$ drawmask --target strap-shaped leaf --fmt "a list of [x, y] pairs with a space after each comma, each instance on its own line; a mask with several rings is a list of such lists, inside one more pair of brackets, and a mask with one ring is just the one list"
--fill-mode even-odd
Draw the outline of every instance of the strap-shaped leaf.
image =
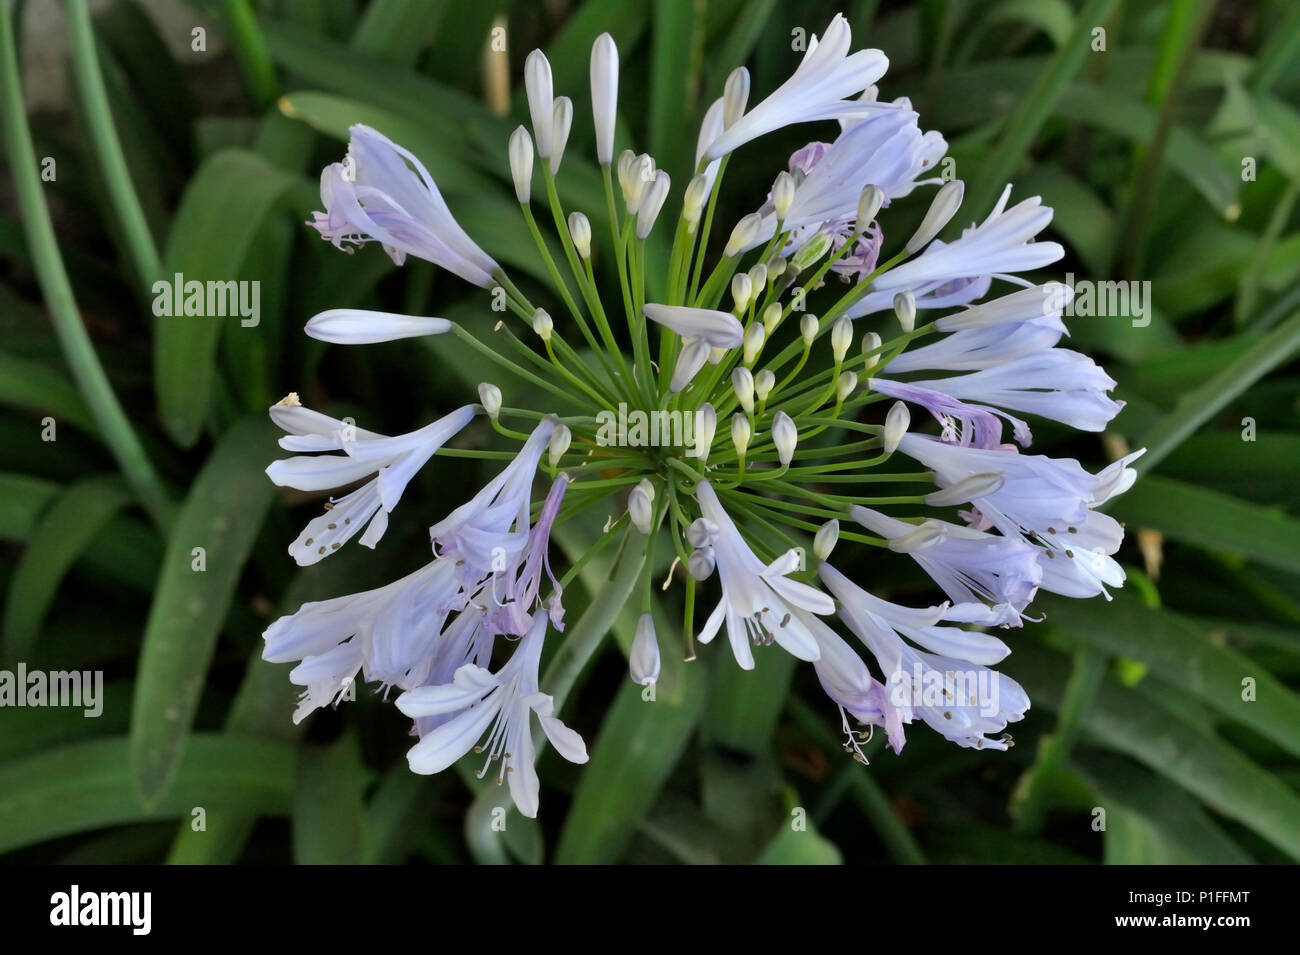
[[[147, 801], [156, 800], [167, 790], [183, 751], [211, 658], [243, 567], [275, 490], [263, 472], [276, 453], [271, 422], [261, 416], [241, 421], [225, 433], [192, 486], [172, 530], [144, 636], [132, 715], [131, 770], [139, 792]], [[202, 547], [205, 570], [195, 570], [199, 558], [193, 549]]]

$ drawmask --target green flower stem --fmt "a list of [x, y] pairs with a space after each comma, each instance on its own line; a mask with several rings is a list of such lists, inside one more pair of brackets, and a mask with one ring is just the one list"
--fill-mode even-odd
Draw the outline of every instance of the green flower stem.
[[634, 313], [625, 259], [625, 246], [619, 230], [619, 219], [615, 205], [610, 164], [604, 164], [601, 168], [613, 249], [626, 314], [630, 317]]
[[519, 454], [515, 451], [500, 451], [473, 449], [450, 448], [444, 446], [435, 452], [435, 456], [489, 460], [514, 460]]
[[477, 337], [456, 323], [452, 323], [452, 331], [458, 338], [495, 363], [524, 379], [551, 393], [565, 402], [573, 402], [575, 395], [555, 385], [552, 381], [535, 374], [503, 356], [497, 351], [480, 342]]
[[[615, 405], [618, 399], [614, 394], [606, 390], [605, 383], [597, 380], [588, 367], [571, 347], [559, 335], [552, 333], [550, 340], [543, 343], [552, 366], [561, 376], [586, 392], [596, 404], [598, 408], [609, 408]], [[586, 381], [582, 380], [569, 370], [570, 365], [583, 371]], [[564, 362], [556, 354], [556, 348], [563, 354]]]
[[584, 337], [594, 351], [601, 352], [582, 313], [572, 295], [552, 256], [529, 205], [525, 203], [520, 203], [520, 208], [534, 243], [538, 250], [547, 271], [557, 292], [579, 327]]
[[648, 409], [657, 406], [654, 393], [655, 379], [649, 355], [646, 326], [647, 322], [643, 314], [644, 298], [644, 242], [629, 233], [627, 245], [628, 264], [630, 270], [634, 312], [629, 314], [628, 325], [635, 363], [637, 386]]
[[[557, 191], [554, 178], [548, 162], [544, 161], [540, 164], [549, 206], [551, 210], [554, 224], [571, 271], [578, 280], [580, 289], [592, 314], [603, 311], [592, 281], [591, 288], [581, 279], [586, 272], [570, 236], [564, 210]], [[612, 186], [608, 198], [612, 203]], [[617, 350], [611, 341], [611, 350]]]
[[630, 404], [636, 404], [635, 385], [621, 348], [618, 344], [596, 288], [594, 269], [591, 260], [587, 259], [583, 264], [588, 286], [592, 291], [592, 299], [594, 306], [594, 316], [601, 334], [607, 345], [608, 351], [613, 357], [618, 366], [621, 390], [627, 397]]
[[560, 591], [565, 590], [592, 559], [608, 550], [611, 543], [620, 539], [620, 535], [614, 532], [614, 527], [607, 532], [603, 533], [597, 541], [589, 547], [585, 549], [581, 557], [574, 561], [567, 572], [560, 578]]
[[[831, 308], [820, 319], [817, 335], [814, 340], [819, 339], [830, 330], [835, 320], [870, 291], [874, 279], [907, 258], [905, 250], [900, 252], [876, 268], [833, 304]], [[776, 372], [786, 365], [804, 346], [800, 339], [796, 339], [787, 346], [767, 367]], [[891, 347], [894, 343], [904, 340], [905, 336], [898, 336], [881, 347]], [[921, 327], [908, 334], [914, 337], [922, 332]], [[928, 330], [931, 326], [922, 326]]]
[[[516, 416], [539, 421], [548, 416], [548, 413], [531, 409], [516, 408], [503, 406], [500, 410], [500, 414], [504, 416]], [[592, 416], [557, 416], [559, 421], [571, 427], [592, 428], [596, 427], [596, 418]]]
[[[821, 524], [800, 520], [784, 512], [765, 506], [764, 502], [770, 499], [729, 491], [721, 496], [734, 498], [746, 514], [753, 514], [756, 510], [765, 513], [773, 520], [791, 527], [814, 534], [821, 528]], [[888, 547], [888, 542], [882, 539], [867, 536], [858, 532], [841, 529], [840, 538], [879, 547]], [[835, 515], [838, 520], [844, 515]]]
[[584, 381], [571, 371], [566, 364], [557, 359], [550, 344], [546, 344], [547, 358], [544, 358], [516, 336], [509, 326], [503, 323], [493, 330], [495, 334], [502, 335], [522, 358], [538, 367], [541, 372], [548, 375], [556, 372], [590, 399], [597, 410], [606, 407], [611, 400], [610, 396], [601, 390], [601, 383], [596, 381], [585, 364], [581, 362], [563, 340], [558, 336], [552, 333], [552, 341], [558, 344], [562, 350], [567, 349], [566, 356], [571, 364], [588, 374], [588, 381]]
[[694, 639], [694, 612], [696, 581], [687, 574], [685, 586], [684, 603], [683, 635], [684, 647], [684, 662], [690, 662], [696, 659]]
[[74, 72], [84, 109], [92, 143], [107, 187], [108, 195], [123, 233], [141, 294], [163, 275], [163, 265], [130, 176], [114, 123], [98, 60], [89, 12], [85, 0], [68, 0], [65, 9], [68, 17]]
[[712, 227], [720, 186], [730, 158], [730, 153], [720, 159], [716, 175], [713, 182], [698, 240], [689, 295], [686, 297], [690, 301], [697, 301], [697, 293]]
[[615, 488], [639, 482], [644, 476], [640, 472], [616, 478], [586, 480], [582, 479], [572, 481], [569, 486], [573, 490], [583, 490], [601, 488]]
[[81, 320], [44, 199], [22, 95], [10, 13], [0, 13], [0, 83], [3, 87], [3, 126], [16, 194], [31, 257], [62, 351], [102, 437], [127, 480], [158, 527], [167, 530], [175, 508], [116, 397]]
[[702, 308], [716, 309], [727, 289], [732, 277], [735, 273], [742, 257], [742, 252], [729, 256], [723, 255], [719, 260], [704, 287], [694, 302], [695, 307]]

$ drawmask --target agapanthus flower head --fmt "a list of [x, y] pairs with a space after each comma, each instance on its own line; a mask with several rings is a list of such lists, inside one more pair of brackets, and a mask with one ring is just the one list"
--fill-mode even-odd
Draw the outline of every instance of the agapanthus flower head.
[[[334, 345], [450, 335], [500, 371], [461, 407], [409, 433], [388, 437], [288, 400], [270, 409], [291, 457], [267, 468], [275, 483], [309, 492], [338, 492], [289, 550], [304, 565], [328, 556], [354, 534], [373, 547], [416, 471], [441, 454], [481, 459], [485, 476], [478, 491], [430, 503], [429, 551], [416, 569], [387, 586], [305, 605], [266, 630], [266, 660], [297, 663], [289, 678], [302, 689], [295, 721], [369, 683], [412, 721], [411, 770], [437, 773], [473, 750], [526, 816], [538, 811], [537, 748], [548, 743], [570, 762], [586, 762], [586, 744], [558, 718], [567, 692], [600, 644], [600, 627], [573, 625], [564, 611], [575, 580], [587, 589], [592, 623], [615, 620], [630, 602], [627, 674], [648, 693], [669, 671], [662, 654], [679, 652], [687, 662], [725, 630], [735, 666], [754, 670], [782, 652], [808, 663], [839, 717], [849, 755], [862, 762], [877, 728], [896, 754], [917, 722], [962, 746], [999, 751], [1012, 743], [1005, 730], [1030, 710], [1023, 688], [992, 666], [1015, 666], [1007, 636], [1041, 618], [1033, 608], [1040, 592], [1091, 598], [1123, 584], [1122, 527], [1101, 509], [1134, 482], [1133, 453], [1096, 472], [1071, 459], [1026, 452], [1035, 418], [1091, 433], [1106, 429], [1123, 404], [1109, 396], [1116, 383], [1087, 356], [1059, 347], [1070, 288], [1029, 275], [1061, 258], [1062, 247], [1041, 237], [1053, 214], [1040, 197], [1000, 201], [956, 238], [940, 238], [968, 215], [963, 182], [937, 173], [947, 145], [904, 99], [878, 98], [888, 61], [878, 50], [853, 51], [848, 21], [836, 15], [785, 82], [766, 94], [739, 65], [702, 113], [692, 168], [681, 175], [631, 147], [614, 156], [619, 103], [618, 47], [608, 33], [594, 41], [589, 72], [596, 159], [606, 203], [567, 209], [553, 181], [583, 161], [567, 152], [575, 109], [540, 50], [525, 60], [526, 118], [501, 144], [502, 162], [539, 265], [518, 283], [457, 222], [429, 171], [408, 151], [368, 126], [353, 126], [346, 160], [325, 168], [315, 229], [340, 248], [378, 241], [396, 264], [418, 255], [482, 290], [483, 323], [337, 307], [310, 319], [307, 334]], [[729, 221], [718, 200], [732, 151], [785, 126], [837, 119], [834, 139], [810, 141], [760, 180], [741, 183], [743, 216]], [[935, 584], [931, 606], [897, 604], [874, 569], [887, 560], [914, 562]], [[911, 234], [890, 224], [900, 203], [913, 206]], [[674, 552], [667, 578], [654, 581], [655, 553]], [[670, 244], [666, 260], [646, 253], [657, 239]], [[564, 641], [544, 670], [545, 641]], [[1020, 287], [986, 298], [995, 281]], [[555, 540], [575, 559], [560, 568]]]

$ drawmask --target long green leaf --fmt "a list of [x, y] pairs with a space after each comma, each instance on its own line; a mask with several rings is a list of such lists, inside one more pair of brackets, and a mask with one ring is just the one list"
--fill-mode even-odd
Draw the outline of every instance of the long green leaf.
[[981, 166], [979, 179], [964, 205], [971, 215], [981, 217], [985, 215], [1005, 183], [1011, 179], [1037, 134], [1050, 115], [1066, 87], [1081, 68], [1090, 51], [1093, 29], [1106, 23], [1118, 0], [1090, 0], [1079, 12], [1069, 38], [1047, 64], [1014, 112], [1007, 118], [1001, 135], [993, 150]]
[[1280, 569], [1300, 574], [1300, 522], [1276, 510], [1245, 502], [1214, 490], [1149, 474], [1122, 496], [1115, 499], [1107, 511], [1118, 519], [1158, 530], [1167, 538], [1212, 549], [1229, 551]]
[[[273, 167], [255, 153], [234, 149], [221, 151], [208, 159], [191, 180], [175, 219], [166, 254], [168, 279], [154, 291], [172, 300], [176, 274], [185, 282], [225, 282], [241, 279], [246, 255], [264, 220], [274, 210], [287, 189], [301, 180]], [[174, 441], [185, 447], [195, 444], [207, 418], [217, 377], [216, 346], [223, 322], [241, 322], [239, 315], [214, 316], [177, 314], [173, 314], [155, 318], [155, 391], [164, 426]], [[241, 329], [248, 334], [259, 334], [255, 327]], [[227, 304], [227, 313], [237, 311]]]
[[130, 492], [118, 478], [85, 478], [64, 491], [45, 515], [35, 532], [10, 583], [5, 603], [3, 625], [4, 660], [31, 660], [43, 619], [54, 601], [64, 575], [111, 517], [130, 501]]
[[328, 864], [357, 865], [362, 861], [362, 829], [363, 811], [362, 790], [366, 779], [357, 738], [350, 732], [328, 747], [308, 747], [300, 749], [294, 787], [292, 820], [294, 859], [297, 864], [321, 865]]
[[[1230, 719], [1245, 724], [1293, 754], [1300, 755], [1300, 698], [1247, 656], [1213, 641], [1206, 630], [1168, 609], [1152, 610], [1130, 591], [1118, 591], [1111, 603], [1054, 598], [1036, 602], [1054, 625], [1110, 653], [1137, 660], [1178, 687], [1185, 695], [1199, 700]], [[1243, 701], [1243, 682], [1247, 677], [1255, 681], [1256, 699]], [[1125, 621], [1131, 629], [1118, 629], [1117, 618]]]
[[283, 815], [289, 810], [294, 751], [284, 743], [196, 733], [176, 772], [175, 784], [164, 798], [148, 807], [141, 804], [130, 769], [128, 738], [118, 737], [73, 744], [0, 765], [0, 852], [79, 832], [140, 821], [186, 817], [199, 824], [193, 810], [235, 810], [263, 815]]
[[625, 684], [604, 716], [590, 763], [586, 765], [560, 837], [555, 859], [560, 864], [593, 864], [613, 862], [620, 857], [674, 769], [699, 720], [707, 694], [707, 674], [700, 663], [684, 663], [674, 647], [669, 649], [652, 702], [644, 700], [642, 686]]
[[[1185, 722], [1137, 692], [1110, 679], [1104, 680], [1095, 705], [1084, 717], [1084, 727], [1101, 743], [1136, 760], [1195, 794], [1221, 814], [1244, 825], [1292, 857], [1300, 860], [1300, 797], [1282, 781], [1228, 743]], [[1059, 658], [1030, 643], [1016, 650], [1017, 664], [1008, 668], [1034, 699], [1049, 703], [1057, 697], [1065, 676]]]
[[[264, 417], [246, 419], [226, 432], [191, 487], [169, 539], [159, 583], [144, 634], [132, 717], [131, 771], [139, 791], [146, 800], [156, 800], [166, 792], [183, 751], [216, 642], [243, 567], [273, 495], [273, 486], [262, 472], [275, 455], [272, 425]], [[206, 570], [197, 571], [195, 548], [203, 547]]]
[[1163, 778], [1121, 757], [1093, 750], [1077, 753], [1071, 758], [1071, 762], [1096, 791], [1107, 810], [1107, 855], [1110, 855], [1109, 839], [1115, 822], [1114, 806], [1138, 816], [1143, 827], [1184, 852], [1195, 862], [1206, 864], [1250, 864], [1253, 860], [1222, 829], [1191, 796]]
[[1255, 340], [1246, 352], [1224, 366], [1197, 388], [1184, 394], [1176, 409], [1143, 434], [1137, 446], [1147, 448], [1146, 454], [1136, 465], [1144, 473], [1153, 470], [1172, 450], [1263, 376], [1290, 360], [1300, 349], [1300, 312], [1296, 312], [1274, 330]]

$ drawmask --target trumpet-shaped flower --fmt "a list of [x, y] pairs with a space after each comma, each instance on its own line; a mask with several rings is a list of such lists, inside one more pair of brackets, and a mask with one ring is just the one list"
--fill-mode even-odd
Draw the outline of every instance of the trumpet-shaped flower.
[[275, 484], [305, 491], [318, 491], [348, 485], [368, 475], [375, 475], [370, 481], [339, 499], [334, 499], [325, 514], [312, 520], [289, 548], [290, 553], [301, 566], [315, 563], [334, 552], [365, 526], [360, 543], [373, 548], [386, 530], [389, 514], [396, 507], [409, 481], [437, 450], [464, 428], [476, 413], [474, 407], [468, 405], [414, 432], [392, 438], [364, 431], [327, 416], [304, 414], [304, 410], [278, 405], [271, 408], [272, 419], [291, 433], [279, 441], [284, 450], [312, 452], [340, 451], [344, 454], [301, 455], [274, 462], [266, 471]]
[[314, 213], [313, 227], [337, 247], [369, 241], [379, 241], [396, 264], [401, 265], [408, 254], [434, 263], [481, 287], [491, 286], [499, 266], [468, 235], [452, 215], [433, 178], [415, 156], [370, 127], [358, 124], [350, 128], [351, 137], [346, 161], [330, 165], [322, 172], [320, 194], [326, 211]]
[[1019, 626], [1025, 609], [1033, 599], [1045, 574], [1038, 561], [1039, 550], [1018, 537], [1008, 538], [930, 518], [919, 525], [904, 522], [870, 508], [854, 506], [850, 514], [856, 522], [887, 540], [892, 551], [909, 555], [939, 586], [954, 604], [945, 619], [981, 625]]
[[544, 733], [561, 756], [573, 763], [585, 763], [589, 757], [582, 738], [553, 715], [553, 698], [538, 689], [538, 667], [548, 621], [546, 614], [538, 612], [508, 662], [496, 674], [471, 662], [459, 667], [450, 683], [408, 690], [396, 699], [397, 709], [416, 720], [434, 716], [451, 717], [426, 733], [407, 755], [412, 771], [425, 775], [439, 772], [473, 749], [486, 757], [480, 777], [485, 776], [492, 763], [499, 763], [498, 781], [506, 783], [518, 810], [526, 817], [535, 817], [539, 806], [539, 784], [534, 763], [536, 754], [531, 732], [531, 717], [535, 714]]
[[865, 50], [849, 53], [852, 40], [850, 27], [842, 15], [837, 14], [820, 38], [813, 37], [803, 58], [793, 75], [764, 100], [746, 112], [711, 143], [703, 156], [709, 160], [718, 159], [760, 136], [792, 124], [849, 116], [863, 115], [881, 107], [876, 102], [850, 99], [877, 82], [888, 69], [888, 60], [880, 50]]
[[828, 596], [808, 585], [787, 578], [799, 566], [798, 554], [787, 552], [765, 566], [748, 546], [707, 481], [701, 481], [695, 490], [702, 514], [719, 528], [712, 548], [722, 587], [722, 597], [699, 634], [700, 643], [709, 643], [725, 623], [732, 650], [739, 665], [745, 669], [753, 669], [754, 661], [750, 643], [768, 644], [774, 641], [799, 659], [816, 660], [818, 655], [816, 641], [792, 611], [798, 609], [822, 615], [834, 613], [834, 603]]
[[873, 280], [872, 290], [845, 313], [855, 318], [892, 308], [894, 295], [903, 290], [913, 291], [917, 308], [935, 308], [968, 303], [980, 297], [987, 291], [991, 278], [1040, 268], [1060, 259], [1065, 253], [1059, 243], [1035, 241], [1036, 237], [1051, 221], [1052, 211], [1035, 195], [1007, 209], [1012, 186], [1008, 185], [994, 208], [983, 222], [964, 231], [961, 237], [947, 244], [935, 239], [920, 255], [881, 274]]

